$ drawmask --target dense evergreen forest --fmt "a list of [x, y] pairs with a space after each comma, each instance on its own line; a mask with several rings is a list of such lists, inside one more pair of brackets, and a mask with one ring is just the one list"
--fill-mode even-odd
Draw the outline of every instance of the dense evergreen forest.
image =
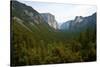
[[[50, 27], [42, 20], [41, 17], [38, 12], [34, 11], [33, 11], [40, 19], [34, 19], [41, 24], [36, 24], [35, 21], [29, 18], [24, 18], [28, 16], [24, 14], [21, 14], [24, 12], [21, 10], [26, 9], [32, 11], [31, 9], [25, 7], [29, 7], [16, 1], [15, 2], [11, 2], [12, 5], [10, 5], [14, 7], [12, 7], [11, 24], [11, 66], [15, 66], [30, 65], [48, 64], [64, 63], [81, 62], [96, 61], [96, 25], [92, 26], [88, 26], [84, 29], [85, 30], [81, 29], [77, 31], [77, 29], [73, 31], [74, 30], [56, 30]], [[28, 24], [30, 19], [34, 24], [33, 26]], [[17, 13], [19, 12], [13, 9], [17, 8], [16, 9], [19, 7], [21, 9], [19, 13]], [[20, 4], [21, 7], [14, 5], [16, 4]], [[20, 18], [21, 20], [17, 19]], [[17, 17], [19, 18], [14, 18]], [[95, 22], [96, 24], [96, 19]], [[22, 20], [24, 21], [21, 21]]]

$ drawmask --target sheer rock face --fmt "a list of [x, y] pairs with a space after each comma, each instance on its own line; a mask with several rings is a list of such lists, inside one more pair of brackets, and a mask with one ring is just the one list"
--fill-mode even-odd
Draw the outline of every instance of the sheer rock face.
[[70, 27], [70, 25], [72, 21], [70, 20], [71, 21], [64, 22], [60, 27], [61, 30], [65, 30], [64, 29], [68, 30]]
[[[51, 27], [50, 26], [49, 24], [45, 22], [44, 18], [42, 17], [40, 13], [33, 8], [29, 6], [28, 6], [25, 4], [21, 3], [17, 1], [11, 1], [11, 3], [12, 7], [11, 5], [12, 13], [11, 15], [12, 21], [13, 19], [17, 21], [23, 26], [26, 28], [26, 27], [30, 29], [31, 31], [36, 30], [42, 31], [43, 30], [47, 30], [45, 31], [51, 30], [49, 31], [55, 30]], [[23, 21], [23, 22], [22, 23], [22, 21]]]
[[65, 22], [61, 25], [60, 29], [64, 30], [68, 30], [72, 31], [79, 30], [77, 31], [84, 29], [90, 28], [94, 28], [96, 25], [96, 13], [93, 14], [93, 15], [85, 17], [80, 16], [76, 16], [74, 20], [72, 20]]
[[74, 21], [75, 23], [79, 23], [83, 21], [83, 17], [81, 16], [76, 16], [75, 20]]
[[58, 29], [58, 25], [56, 19], [55, 21], [55, 16], [49, 13], [41, 13], [41, 15], [48, 24], [55, 29]]

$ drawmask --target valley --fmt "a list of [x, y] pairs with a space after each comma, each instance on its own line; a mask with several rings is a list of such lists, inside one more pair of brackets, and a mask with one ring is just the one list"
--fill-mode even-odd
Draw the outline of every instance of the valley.
[[54, 15], [49, 13], [40, 13], [31, 7], [17, 1], [11, 1], [11, 66], [17, 66], [32, 65], [49, 64], [66, 63], [79, 62], [83, 62], [96, 61], [96, 13], [95, 13], [90, 16], [85, 17], [75, 16], [77, 17], [73, 20], [67, 21], [61, 25], [60, 29], [58, 28], [58, 24], [56, 20]]

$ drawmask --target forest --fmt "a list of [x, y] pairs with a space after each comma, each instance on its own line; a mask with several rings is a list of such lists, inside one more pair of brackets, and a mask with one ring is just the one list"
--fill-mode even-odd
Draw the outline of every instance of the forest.
[[[56, 29], [56, 30], [49, 26], [47, 22], [45, 22], [41, 15], [35, 10], [31, 7], [16, 1], [11, 1], [11, 26], [10, 30], [11, 38], [11, 66], [17, 66], [32, 65], [49, 64], [67, 63], [81, 62], [85, 62], [96, 61], [96, 48], [97, 50], [96, 41], [96, 21], [96, 13], [90, 16], [86, 17], [84, 17], [83, 21], [79, 23], [74, 24], [74, 22], [71, 24], [76, 26], [72, 26], [69, 30], [62, 30]], [[28, 11], [25, 11], [26, 10]]]
[[36, 31], [37, 32], [29, 32], [29, 31], [25, 29], [17, 23], [16, 22], [18, 21], [14, 20], [13, 19], [12, 28], [13, 31], [12, 36], [13, 34], [12, 38], [12, 42], [10, 42], [14, 45], [11, 46], [12, 52], [12, 65], [16, 66], [16, 65], [20, 66], [18, 65], [30, 65], [47, 64], [64, 63], [81, 62], [95, 61], [96, 59], [96, 29], [93, 30], [89, 29], [89, 28], [84, 31], [80, 32], [79, 31], [76, 35], [76, 32], [67, 32], [63, 31], [65, 32], [60, 31], [52, 32], [45, 33], [45, 31], [40, 33]]

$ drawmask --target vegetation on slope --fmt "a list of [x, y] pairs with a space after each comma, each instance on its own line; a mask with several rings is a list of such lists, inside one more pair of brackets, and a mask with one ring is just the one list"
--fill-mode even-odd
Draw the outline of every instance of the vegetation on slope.
[[[43, 64], [60, 63], [65, 63], [74, 62], [91, 61], [95, 61], [96, 59], [96, 31], [94, 30], [87, 29], [86, 31], [78, 33], [80, 35], [74, 35], [74, 33], [69, 35], [70, 34], [63, 32], [65, 33], [61, 32], [53, 32], [44, 34], [44, 32], [31, 32], [27, 30], [19, 24], [18, 24], [16, 20], [13, 20], [12, 27], [12, 32], [13, 30], [12, 35], [12, 46], [11, 50], [12, 50], [11, 57], [12, 65], [19, 65], [17, 66], [22, 65], [30, 65]], [[71, 38], [67, 38], [68, 35], [68, 37], [70, 36]]]
[[[95, 61], [96, 59], [96, 26], [91, 26], [87, 27], [84, 31], [82, 30], [77, 32], [75, 31], [63, 31], [55, 30], [48, 26], [49, 25], [44, 23], [47, 23], [41, 19], [39, 13], [33, 10], [32, 10], [34, 14], [38, 15], [38, 19], [35, 18], [35, 19], [31, 21], [34, 25], [35, 26], [31, 26], [29, 21], [30, 17], [25, 14], [22, 13], [24, 13], [22, 9], [25, 9], [26, 9], [26, 6], [28, 11], [29, 10], [30, 12], [32, 8], [29, 9], [28, 6], [22, 5], [17, 2], [16, 3], [18, 4], [12, 4], [16, 6], [12, 8], [12, 13], [11, 34], [11, 66], [15, 66], [30, 65], [46, 64], [63, 63], [81, 62], [90, 61]], [[23, 20], [23, 22], [19, 21], [18, 20], [13, 18], [16, 17], [22, 20]], [[40, 23], [38, 24], [36, 24], [34, 20], [36, 20]], [[16, 9], [17, 7], [18, 11], [17, 11], [13, 9]], [[22, 22], [25, 26], [21, 25]], [[20, 7], [21, 5], [23, 7]], [[34, 15], [33, 19], [35, 17]], [[17, 5], [19, 4], [20, 6]], [[18, 8], [22, 8], [20, 9]], [[92, 20], [91, 22], [93, 22]]]

